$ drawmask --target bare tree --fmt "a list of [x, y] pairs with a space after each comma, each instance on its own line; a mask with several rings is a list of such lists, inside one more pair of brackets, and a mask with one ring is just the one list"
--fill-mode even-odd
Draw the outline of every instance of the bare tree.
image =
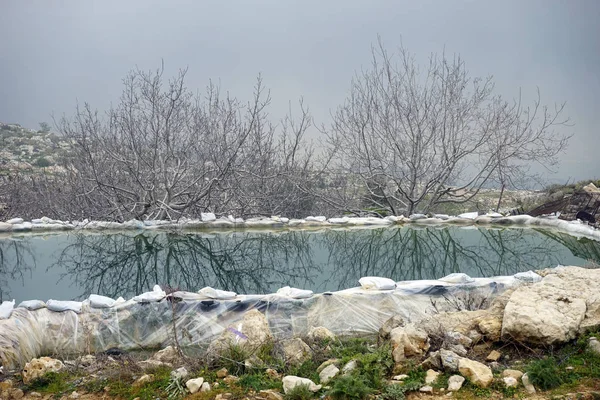
[[564, 105], [551, 109], [541, 105], [539, 99], [530, 107], [523, 106], [520, 101], [508, 102], [494, 93], [493, 78], [471, 78], [460, 56], [432, 55], [427, 66], [423, 69], [402, 45], [396, 55], [389, 54], [380, 39], [378, 45], [372, 49], [372, 67], [358, 73], [352, 82], [350, 93], [346, 101], [333, 115], [333, 122], [327, 134], [329, 150], [335, 156], [333, 166], [339, 171], [345, 172], [360, 189], [360, 201], [352, 203], [341, 197], [330, 200], [348, 210], [370, 207], [396, 214], [420, 211], [427, 212], [444, 203], [463, 203], [473, 198], [484, 187], [493, 183], [495, 178], [505, 186], [513, 177], [526, 172], [526, 164], [537, 163], [545, 166], [554, 165], [557, 156], [566, 146], [568, 137], [555, 133], [554, 128], [567, 122], [561, 118]]

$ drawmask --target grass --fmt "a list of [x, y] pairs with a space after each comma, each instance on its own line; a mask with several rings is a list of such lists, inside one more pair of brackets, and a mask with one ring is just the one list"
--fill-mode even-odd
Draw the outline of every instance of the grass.
[[297, 385], [284, 396], [284, 400], [308, 400], [314, 398], [314, 394], [309, 389], [307, 385]]

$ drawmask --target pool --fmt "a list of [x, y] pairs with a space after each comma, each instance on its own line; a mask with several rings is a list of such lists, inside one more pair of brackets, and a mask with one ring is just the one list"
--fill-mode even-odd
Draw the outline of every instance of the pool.
[[107, 296], [128, 298], [151, 289], [154, 284], [174, 289], [196, 291], [206, 286], [248, 294], [272, 293], [284, 285], [323, 292], [355, 287], [362, 276], [384, 276], [397, 281], [440, 278], [454, 272], [463, 272], [474, 277], [497, 276], [561, 265], [584, 265], [590, 261], [600, 262], [600, 242], [545, 229], [520, 228], [442, 227], [421, 227], [406, 225], [385, 228], [259, 231], [234, 230], [214, 233], [200, 232], [131, 231], [119, 233], [72, 232], [45, 236], [12, 236], [0, 238], [0, 300], [50, 299], [80, 300], [93, 293]]

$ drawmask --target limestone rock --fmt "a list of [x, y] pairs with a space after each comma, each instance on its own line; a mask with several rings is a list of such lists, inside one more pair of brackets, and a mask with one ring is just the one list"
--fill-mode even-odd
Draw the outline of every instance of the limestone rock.
[[228, 370], [226, 368], [222, 368], [216, 372], [216, 374], [217, 378], [221, 379], [226, 377], [228, 374]]
[[459, 332], [452, 331], [450, 332], [446, 332], [445, 337], [445, 342], [451, 345], [459, 345], [465, 348], [468, 348], [472, 346], [473, 342], [474, 341], [467, 336]]
[[341, 371], [333, 364], [331, 364], [326, 367], [319, 373], [320, 383], [322, 384], [326, 384]]
[[440, 356], [440, 351], [437, 351], [429, 353], [429, 356], [419, 365], [425, 369], [442, 369], [443, 367]]
[[460, 374], [467, 378], [474, 384], [481, 387], [485, 388], [491, 384], [493, 380], [493, 376], [492, 371], [489, 367], [479, 362], [464, 358], [460, 358], [458, 367]]
[[507, 376], [509, 377], [504, 377], [502, 378], [504, 383], [507, 388], [516, 387], [520, 384], [519, 383], [517, 379], [513, 377]]
[[223, 382], [230, 386], [233, 384], [237, 383], [239, 381], [239, 377], [238, 377], [234, 375], [227, 375], [224, 379], [223, 377]]
[[386, 321], [379, 330], [378, 337], [378, 342], [381, 343], [385, 341], [390, 339], [390, 334], [392, 330], [399, 327], [402, 327], [406, 324], [401, 316], [393, 316]]
[[348, 375], [358, 367], [358, 364], [356, 360], [350, 360], [350, 361], [346, 363], [343, 367], [341, 372], [342, 372], [343, 375]]
[[298, 338], [282, 341], [282, 348], [285, 360], [287, 364], [292, 365], [299, 365], [311, 358], [312, 350], [302, 339]]
[[288, 375], [290, 376], [285, 376], [282, 380], [284, 393], [286, 394], [297, 386], [302, 385], [307, 386], [310, 391], [315, 392], [319, 391], [322, 387], [321, 385], [317, 385], [309, 379], [295, 376]]
[[317, 373], [319, 373], [326, 367], [330, 365], [332, 365], [339, 366], [340, 360], [338, 359], [331, 359], [324, 361], [317, 369]]
[[600, 343], [596, 337], [591, 337], [589, 338], [588, 347], [589, 351], [598, 355], [600, 355]]
[[518, 370], [511, 369], [507, 369], [502, 372], [502, 377], [512, 377], [518, 380], [521, 379], [524, 374], [524, 373]]
[[17, 389], [12, 389], [12, 391], [10, 393], [10, 399], [15, 400], [19, 400], [23, 398], [24, 397], [24, 393], [21, 389], [15, 388]]
[[443, 349], [441, 349], [439, 353], [440, 353], [440, 357], [442, 365], [444, 369], [450, 372], [459, 372], [459, 362], [461, 358], [454, 352]]
[[277, 370], [271, 368], [267, 368], [265, 371], [266, 374], [269, 378], [274, 379], [280, 379], [281, 377]]
[[459, 344], [453, 344], [445, 346], [445, 349], [451, 351], [460, 356], [463, 357], [467, 356], [468, 353], [464, 346], [463, 346]]
[[75, 400], [79, 399], [80, 395], [78, 392], [74, 391], [69, 395], [68, 399]]
[[438, 377], [440, 374], [440, 372], [438, 372], [432, 369], [430, 369], [426, 371], [425, 383], [427, 384], [431, 384], [437, 381]]
[[133, 383], [134, 388], [135, 387], [139, 387], [151, 382], [153, 382], [155, 378], [153, 374], [144, 374]]
[[501, 353], [495, 350], [492, 350], [488, 355], [486, 358], [486, 361], [498, 361], [500, 358], [501, 357]]
[[259, 392], [259, 396], [264, 399], [267, 400], [282, 400], [284, 399], [282, 395], [278, 392], [277, 391], [272, 389], [267, 389], [269, 390], [262, 390]]
[[324, 327], [312, 327], [309, 331], [307, 336], [307, 340], [311, 343], [316, 343], [314, 344], [322, 343], [326, 341], [334, 340], [336, 337], [330, 330]]
[[170, 375], [172, 379], [184, 379], [189, 375], [189, 371], [184, 367], [181, 367], [177, 369], [170, 372]]
[[433, 393], [433, 387], [427, 385], [420, 388], [419, 391], [425, 393]]
[[502, 320], [495, 316], [484, 316], [479, 322], [478, 327], [479, 331], [489, 340], [495, 342], [500, 340], [502, 331]]
[[400, 363], [409, 358], [420, 356], [426, 353], [430, 346], [427, 333], [423, 330], [418, 328], [411, 324], [401, 327], [394, 328], [390, 333], [390, 335], [392, 346], [392, 352], [393, 358], [396, 363]]
[[204, 378], [202, 377], [198, 377], [200, 378], [196, 378], [188, 380], [187, 380], [185, 384], [190, 393], [193, 394], [199, 391], [201, 388], [204, 382]]
[[64, 364], [59, 360], [48, 357], [42, 357], [40, 358], [35, 358], [26, 364], [22, 372], [23, 381], [26, 385], [32, 382], [32, 381], [44, 375], [48, 372], [58, 372], [64, 368]]
[[215, 359], [229, 349], [234, 345], [238, 346], [247, 351], [254, 352], [262, 346], [273, 341], [273, 336], [265, 316], [259, 311], [254, 309], [249, 311], [245, 314], [241, 323], [239, 326], [231, 326], [224, 330], [221, 335], [210, 344], [207, 353], [209, 359]]
[[462, 386], [465, 381], [465, 378], [459, 375], [452, 375], [448, 380], [448, 386], [447, 390], [450, 391], [456, 391], [460, 390]]
[[150, 359], [142, 361], [141, 361], [136, 364], [143, 370], [153, 369], [161, 367], [172, 367], [172, 364], [156, 360]]
[[178, 361], [180, 357], [178, 350], [172, 346], [168, 346], [154, 354], [150, 359], [151, 360], [166, 363], [172, 364]]
[[209, 383], [207, 382], [205, 382], [201, 385], [200, 392], [207, 392], [211, 390], [211, 387]]
[[521, 379], [524, 386], [526, 390], [529, 394], [534, 394], [536, 393], [536, 389], [535, 388], [531, 383], [527, 374], [525, 372], [522, 377]]

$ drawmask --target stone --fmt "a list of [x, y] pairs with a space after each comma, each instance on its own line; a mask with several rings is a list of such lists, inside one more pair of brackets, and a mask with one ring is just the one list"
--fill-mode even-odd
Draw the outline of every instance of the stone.
[[23, 381], [26, 385], [32, 382], [32, 381], [44, 375], [49, 372], [59, 372], [64, 368], [64, 364], [59, 360], [48, 357], [42, 357], [40, 358], [35, 358], [26, 364], [22, 372]]
[[493, 377], [492, 370], [487, 366], [479, 362], [465, 358], [461, 358], [458, 365], [458, 369], [462, 376], [469, 379], [471, 383], [477, 386], [484, 388], [488, 387], [493, 381]]
[[324, 327], [311, 327], [307, 335], [307, 339], [309, 343], [313, 343], [316, 344], [334, 340], [336, 337], [330, 330]]
[[598, 355], [600, 355], [600, 343], [596, 337], [590, 337], [588, 343], [588, 347], [589, 351]]
[[478, 327], [479, 331], [489, 340], [495, 342], [501, 340], [502, 326], [502, 320], [495, 316], [486, 316], [479, 320]]
[[95, 356], [93, 355], [86, 355], [79, 357], [77, 361], [78, 361], [79, 365], [83, 366], [84, 367], [90, 367], [94, 365], [97, 361]]
[[318, 385], [309, 379], [290, 375], [286, 376], [282, 379], [283, 389], [285, 394], [286, 394], [297, 386], [302, 385], [307, 386], [310, 391], [315, 392], [319, 391], [323, 387], [320, 385]]
[[182, 380], [186, 378], [189, 374], [188, 370], [184, 367], [181, 367], [177, 369], [170, 372], [170, 375], [172, 379], [178, 379]]
[[526, 391], [530, 394], [534, 394], [536, 393], [536, 389], [535, 388], [531, 383], [527, 374], [525, 374], [527, 373], [523, 374], [521, 379]]
[[518, 380], [521, 379], [524, 373], [518, 370], [511, 369], [507, 369], [503, 371], [502, 372], [502, 377], [512, 377]]
[[425, 383], [427, 384], [431, 384], [437, 381], [438, 377], [440, 374], [440, 372], [438, 372], [432, 369], [430, 369], [426, 371]]
[[444, 339], [446, 343], [453, 345], [459, 345], [465, 348], [468, 348], [472, 346], [473, 342], [474, 341], [467, 336], [459, 332], [451, 331], [446, 333]]
[[402, 327], [406, 324], [401, 316], [393, 316], [384, 322], [378, 333], [378, 341], [380, 344], [385, 341], [390, 339], [390, 334], [392, 330], [399, 327]]
[[402, 381], [405, 380], [409, 378], [409, 375], [405, 374], [402, 374], [394, 376], [393, 375], [392, 380], [398, 381]]
[[281, 377], [281, 376], [276, 370], [271, 368], [267, 368], [265, 371], [266, 374], [269, 378], [274, 379], [280, 379]]
[[500, 363], [495, 361], [489, 363], [489, 367], [493, 370], [491, 371], [498, 371], [502, 369], [502, 367]]
[[322, 384], [326, 384], [341, 371], [333, 364], [330, 364], [322, 370], [319, 374], [320, 383]]
[[600, 269], [588, 269], [570, 266], [542, 271], [541, 275], [545, 275], [541, 281], [533, 284], [520, 286], [512, 293], [504, 311], [502, 330], [502, 337], [508, 340], [512, 340], [539, 345], [550, 345], [567, 342], [581, 334], [600, 327]]
[[348, 375], [357, 368], [358, 364], [356, 360], [351, 360], [343, 366], [342, 371], [341, 371], [343, 375]]
[[273, 389], [269, 389], [267, 390], [260, 390], [259, 395], [262, 398], [266, 400], [283, 400], [284, 398], [280, 393]]
[[7, 391], [13, 388], [14, 383], [11, 379], [7, 379], [5, 380], [0, 382], [0, 392]]
[[79, 399], [80, 395], [78, 392], [74, 391], [69, 395], [69, 397], [67, 398], [74, 400]]
[[319, 373], [326, 367], [333, 364], [333, 365], [338, 366], [339, 366], [340, 360], [338, 359], [329, 359], [325, 361], [317, 368], [317, 373]]
[[220, 393], [215, 396], [215, 400], [228, 400], [232, 399], [233, 395], [232, 393]]
[[312, 352], [311, 348], [300, 338], [293, 338], [295, 339], [284, 340], [282, 343], [282, 349], [284, 357], [285, 362], [290, 365], [295, 366], [299, 365], [311, 358]]
[[171, 368], [172, 364], [156, 360], [150, 359], [142, 361], [141, 361], [136, 364], [143, 370], [154, 369], [161, 367], [166, 367]]
[[464, 346], [463, 346], [459, 344], [453, 344], [445, 346], [445, 349], [451, 351], [460, 356], [463, 357], [467, 356], [468, 353]]
[[172, 364], [177, 362], [180, 358], [180, 355], [176, 347], [171, 346], [167, 346], [167, 347], [159, 351], [153, 355], [150, 359], [151, 360]]
[[40, 398], [42, 397], [41, 393], [37, 392], [31, 392], [27, 394], [29, 395], [27, 396], [35, 398]]
[[204, 382], [204, 378], [202, 377], [198, 377], [200, 378], [196, 378], [187, 380], [185, 384], [190, 393], [193, 394], [199, 391], [201, 388]]
[[495, 350], [492, 350], [488, 355], [486, 358], [486, 361], [498, 361], [501, 357], [501, 353]]
[[517, 387], [519, 384], [518, 380], [516, 378], [512, 377], [508, 376], [510, 377], [504, 377], [502, 378], [504, 383], [507, 388]]
[[447, 390], [450, 391], [457, 391], [461, 389], [464, 382], [465, 382], [465, 378], [459, 375], [452, 375], [448, 380], [448, 386]]
[[421, 363], [421, 367], [425, 369], [443, 369], [443, 367], [439, 351], [429, 353], [428, 357]]
[[200, 392], [209, 392], [211, 389], [211, 387], [209, 383], [207, 382], [205, 382], [201, 385]]
[[433, 387], [427, 385], [420, 388], [419, 391], [425, 393], [433, 393]]
[[455, 353], [448, 350], [443, 349], [439, 350], [441, 363], [444, 369], [450, 372], [458, 372], [459, 368], [459, 360], [462, 358]]
[[18, 389], [12, 389], [12, 391], [10, 393], [10, 398], [14, 400], [19, 400], [23, 398], [24, 396], [24, 392], [20, 389], [16, 388]]
[[411, 324], [401, 327], [394, 328], [390, 333], [390, 338], [392, 345], [392, 352], [393, 358], [396, 363], [401, 363], [412, 357], [419, 357], [426, 353], [430, 347], [428, 335], [423, 329], [418, 328]]
[[223, 377], [223, 382], [230, 386], [233, 384], [238, 382], [239, 380], [240, 379], [236, 376], [232, 375], [229, 375], [224, 378]]
[[133, 383], [133, 387], [139, 387], [151, 382], [152, 382], [156, 379], [155, 378], [153, 374], [144, 374]]
[[225, 353], [233, 346], [239, 346], [241, 350], [253, 353], [261, 347], [273, 341], [273, 336], [266, 318], [260, 311], [253, 309], [245, 313], [241, 323], [224, 329], [220, 336], [211, 342], [207, 351], [208, 360], [213, 360], [218, 359], [220, 355]]
[[216, 374], [217, 378], [221, 379], [226, 377], [228, 374], [228, 370], [226, 368], [222, 368], [216, 372]]
[[252, 354], [249, 358], [244, 361], [244, 366], [248, 369], [258, 368], [262, 368], [264, 367], [264, 363], [256, 354]]

